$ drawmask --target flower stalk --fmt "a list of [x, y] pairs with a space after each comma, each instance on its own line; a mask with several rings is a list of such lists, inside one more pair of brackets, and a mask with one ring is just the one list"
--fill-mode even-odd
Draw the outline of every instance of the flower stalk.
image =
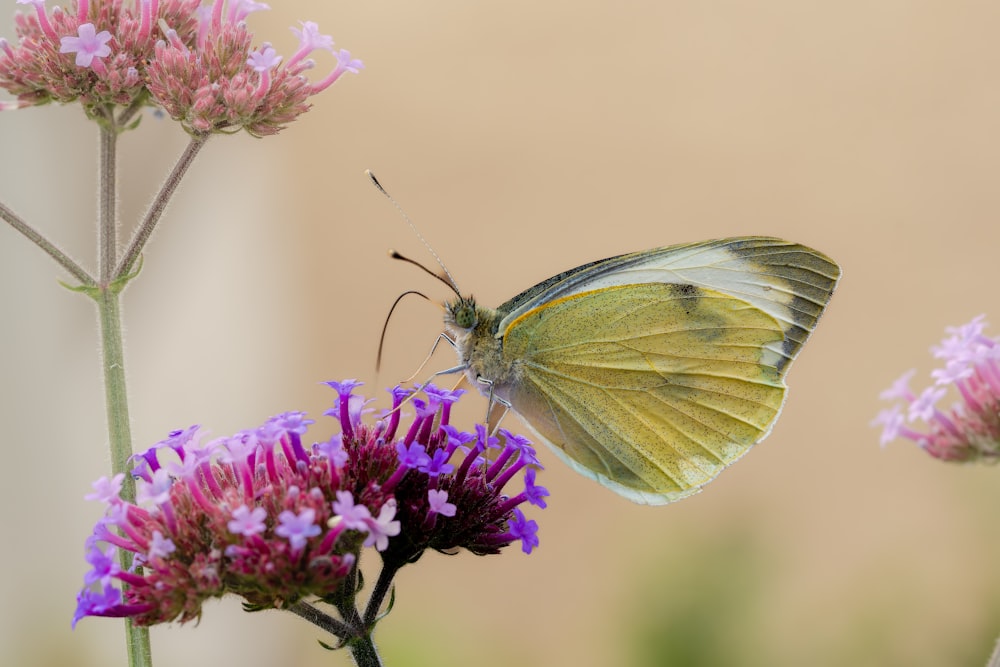
[[[0, 101], [0, 112], [49, 103], [78, 103], [99, 128], [97, 232], [97, 273], [91, 274], [7, 206], [0, 202], [0, 218], [55, 260], [78, 284], [66, 287], [89, 296], [97, 304], [108, 430], [114, 477], [120, 481], [120, 501], [132, 505], [137, 501], [135, 480], [128, 473], [132, 451], [125, 372], [121, 294], [137, 273], [143, 250], [185, 173], [211, 134], [244, 131], [258, 137], [276, 134], [310, 107], [308, 99], [348, 71], [356, 73], [364, 66], [346, 51], [332, 52], [333, 39], [320, 34], [315, 23], [302, 22], [295, 67], [281, 66], [281, 58], [267, 45], [259, 51], [252, 49], [253, 35], [246, 26], [247, 14], [267, 8], [266, 4], [239, 0], [165, 0], [74, 0], [69, 7], [47, 10], [44, 0], [17, 0], [20, 5], [32, 5], [33, 11], [15, 14], [18, 44], [0, 38], [0, 88], [17, 97], [16, 101]], [[118, 220], [117, 141], [122, 132], [137, 127], [140, 112], [148, 106], [163, 109], [191, 135], [191, 141], [153, 201], [123, 253], [119, 256]], [[150, 667], [152, 663], [148, 632], [125, 613], [129, 666]], [[126, 589], [140, 581], [142, 560], [123, 548], [114, 567]], [[337, 61], [332, 73], [315, 85], [303, 75], [316, 62], [304, 58], [318, 49], [329, 51]], [[295, 520], [289, 520], [288, 531], [295, 530]]]

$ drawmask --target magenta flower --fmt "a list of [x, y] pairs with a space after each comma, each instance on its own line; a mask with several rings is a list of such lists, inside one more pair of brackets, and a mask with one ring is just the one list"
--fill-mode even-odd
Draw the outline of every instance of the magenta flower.
[[[880, 412], [872, 424], [882, 427], [881, 444], [886, 444], [900, 437], [912, 440], [933, 457], [948, 461], [971, 462], [996, 462], [1000, 457], [1000, 349], [997, 340], [984, 335], [985, 315], [980, 315], [966, 325], [946, 328], [948, 335], [940, 344], [931, 348], [933, 355], [944, 361], [944, 367], [930, 372], [935, 384], [915, 394], [909, 384], [916, 371], [908, 371], [879, 396], [895, 403]], [[949, 389], [954, 389], [961, 399], [949, 409], [941, 410], [937, 403], [946, 396]], [[911, 427], [912, 422], [922, 422], [924, 427]]]
[[[231, 593], [244, 597], [248, 609], [285, 608], [305, 616], [303, 599], [316, 598], [336, 606], [345, 620], [319, 623], [343, 640], [369, 635], [394, 574], [428, 549], [451, 553], [462, 547], [476, 554], [493, 554], [519, 540], [525, 553], [538, 546], [537, 523], [526, 519], [519, 507], [525, 503], [543, 506], [547, 491], [534, 482], [538, 464], [528, 441], [501, 429], [494, 439], [479, 425], [475, 434], [462, 432], [449, 425], [445, 410], [459, 395], [428, 386], [426, 402], [408, 398], [410, 392], [393, 390], [393, 410], [371, 425], [355, 407], [365, 400], [353, 394], [357, 381], [327, 383], [341, 394], [330, 413], [339, 423], [341, 432], [307, 448], [302, 441], [313, 421], [298, 411], [275, 416], [256, 429], [208, 441], [198, 426], [178, 431], [136, 457], [137, 504], [121, 500], [122, 476], [97, 480], [87, 498], [107, 503], [107, 510], [87, 542], [86, 559], [89, 565], [73, 623], [86, 616], [128, 616], [141, 625], [198, 619], [205, 600]], [[357, 562], [367, 546], [382, 558], [382, 571], [364, 615], [344, 607], [358, 591]], [[517, 476], [525, 490], [507, 496], [502, 488]], [[404, 428], [399, 416], [411, 405], [418, 415]], [[118, 567], [118, 552], [131, 554], [131, 568]]]
[[[301, 30], [293, 28], [301, 46], [283, 67], [281, 57], [266, 41], [257, 48], [246, 21], [249, 14], [269, 7], [249, 0], [177, 0], [77, 0], [66, 10], [46, 11], [44, 0], [17, 0], [35, 7], [32, 14], [16, 14], [17, 46], [0, 39], [0, 87], [17, 96], [17, 102], [0, 104], [0, 110], [54, 102], [80, 101], [96, 118], [107, 113], [105, 106], [160, 106], [191, 133], [234, 132], [243, 129], [257, 137], [276, 133], [310, 107], [308, 99], [333, 83], [345, 72], [356, 73], [364, 66], [346, 51], [334, 52], [332, 39], [311, 22], [303, 22]], [[326, 51], [334, 61], [328, 74], [312, 82], [304, 74], [317, 64], [308, 57], [317, 51]]]

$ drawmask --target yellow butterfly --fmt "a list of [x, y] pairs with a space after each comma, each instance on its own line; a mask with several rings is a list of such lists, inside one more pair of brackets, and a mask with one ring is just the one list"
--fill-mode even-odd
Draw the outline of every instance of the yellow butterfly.
[[490, 398], [516, 412], [534, 433], [574, 469], [638, 504], [665, 504], [693, 494], [770, 433], [787, 394], [784, 376], [825, 309], [841, 274], [837, 263], [813, 249], [776, 238], [742, 237], [665, 247], [600, 260], [561, 273], [527, 290], [493, 311], [460, 294], [450, 280], [458, 298], [446, 304], [445, 323], [460, 359], [459, 369]]

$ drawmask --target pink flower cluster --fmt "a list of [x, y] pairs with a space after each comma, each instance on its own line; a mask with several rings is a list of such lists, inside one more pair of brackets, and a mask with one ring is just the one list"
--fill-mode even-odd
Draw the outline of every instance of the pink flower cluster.
[[[933, 355], [945, 363], [930, 374], [936, 383], [917, 394], [909, 387], [915, 370], [906, 372], [879, 396], [894, 403], [891, 407], [880, 412], [872, 424], [882, 427], [881, 444], [885, 444], [900, 437], [914, 441], [930, 455], [941, 460], [963, 462], [996, 462], [1000, 457], [1000, 345], [997, 340], [984, 335], [985, 315], [980, 315], [964, 326], [945, 328], [948, 336], [931, 349]], [[947, 395], [949, 387], [955, 389], [961, 398], [950, 409], [942, 410], [936, 404]], [[913, 422], [924, 423], [924, 429], [912, 427]]]
[[[89, 564], [73, 624], [85, 616], [128, 616], [141, 625], [198, 618], [204, 600], [230, 593], [242, 596], [250, 609], [287, 608], [306, 597], [342, 603], [364, 547], [375, 547], [389, 576], [430, 549], [451, 552], [461, 547], [478, 554], [491, 554], [518, 540], [527, 553], [538, 545], [537, 524], [526, 519], [518, 506], [525, 502], [543, 507], [548, 491], [534, 483], [538, 462], [527, 440], [501, 430], [499, 441], [479, 426], [475, 434], [461, 432], [448, 424], [450, 407], [460, 393], [426, 387], [426, 402], [399, 388], [393, 390], [393, 409], [372, 427], [361, 418], [366, 400], [352, 393], [358, 382], [328, 382], [340, 395], [337, 405], [326, 413], [340, 421], [340, 432], [307, 448], [302, 440], [312, 422], [299, 411], [275, 416], [259, 428], [203, 443], [199, 426], [177, 431], [136, 458], [137, 499], [135, 505], [120, 498], [124, 475], [98, 480], [89, 499], [107, 503], [107, 510], [87, 542], [86, 559]], [[524, 491], [511, 497], [501, 491], [516, 475], [524, 479]], [[403, 402], [417, 413], [405, 433], [400, 428]], [[128, 568], [120, 565], [122, 552], [131, 556]], [[490, 449], [498, 450], [490, 462], [484, 454]]]
[[[0, 38], [0, 87], [18, 97], [16, 102], [0, 103], [0, 108], [16, 108], [55, 101], [64, 103], [79, 100], [92, 117], [106, 117], [107, 106], [159, 105], [191, 133], [232, 132], [244, 129], [256, 137], [274, 134], [309, 108], [308, 98], [330, 86], [346, 72], [356, 73], [364, 66], [345, 50], [334, 51], [332, 38], [319, 33], [317, 24], [308, 21], [293, 29], [300, 42], [297, 52], [285, 62], [267, 42], [255, 48], [245, 20], [250, 13], [269, 8], [252, 0], [172, 0], [77, 0], [66, 9], [47, 10], [43, 0], [16, 0], [34, 6], [33, 14], [16, 14], [17, 46]], [[328, 51], [337, 63], [332, 71], [315, 83], [302, 74], [316, 65], [309, 57], [317, 50]]]

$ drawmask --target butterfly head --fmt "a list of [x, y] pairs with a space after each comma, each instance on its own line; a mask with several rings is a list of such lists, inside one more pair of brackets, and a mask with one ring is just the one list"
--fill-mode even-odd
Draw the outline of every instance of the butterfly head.
[[445, 324], [449, 327], [457, 330], [468, 331], [475, 329], [479, 322], [479, 314], [474, 297], [460, 297], [446, 303], [445, 310]]

